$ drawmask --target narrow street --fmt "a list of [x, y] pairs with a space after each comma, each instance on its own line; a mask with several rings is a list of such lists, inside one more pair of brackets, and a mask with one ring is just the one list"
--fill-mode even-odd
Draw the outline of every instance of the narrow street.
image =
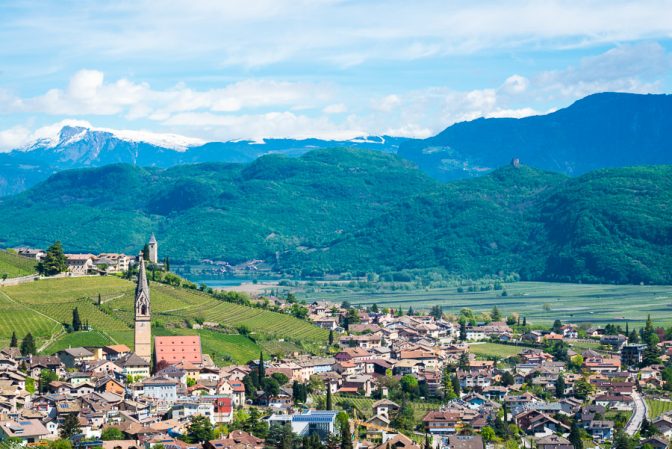
[[645, 402], [642, 396], [637, 392], [633, 392], [634, 407], [633, 414], [630, 419], [625, 428], [625, 432], [629, 435], [633, 435], [639, 430], [646, 415], [647, 411]]

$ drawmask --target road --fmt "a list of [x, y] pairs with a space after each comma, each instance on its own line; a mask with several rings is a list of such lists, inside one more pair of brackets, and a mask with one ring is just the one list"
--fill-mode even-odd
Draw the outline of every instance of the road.
[[625, 432], [629, 435], [634, 435], [640, 428], [645, 417], [647, 412], [646, 405], [645, 401], [639, 393], [635, 391], [632, 396], [634, 401], [634, 409], [631, 418], [627, 424], [625, 428]]

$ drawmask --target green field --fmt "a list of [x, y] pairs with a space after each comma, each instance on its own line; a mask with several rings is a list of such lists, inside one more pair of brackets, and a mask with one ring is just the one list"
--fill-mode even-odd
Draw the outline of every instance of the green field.
[[35, 260], [19, 256], [5, 250], [0, 250], [0, 278], [5, 275], [10, 278], [24, 276], [32, 274], [36, 272], [35, 268], [36, 262]]
[[320, 288], [311, 286], [310, 291], [298, 291], [297, 296], [308, 301], [325, 300], [340, 303], [346, 300], [355, 305], [371, 305], [407, 309], [412, 306], [416, 310], [428, 310], [435, 305], [441, 305], [445, 313], [457, 314], [463, 308], [470, 308], [476, 311], [489, 311], [496, 305], [503, 314], [517, 312], [527, 317], [528, 323], [537, 324], [550, 324], [556, 319], [578, 323], [585, 322], [600, 324], [627, 320], [634, 325], [643, 324], [649, 313], [658, 325], [672, 325], [672, 286], [609, 285], [599, 284], [577, 284], [530, 282], [519, 282], [503, 285], [509, 296], [501, 297], [501, 291], [466, 292], [458, 293], [456, 287], [429, 289], [401, 290], [362, 290], [331, 286]]
[[[92, 345], [114, 343], [133, 344], [133, 301], [135, 284], [118, 277], [98, 277], [68, 278], [42, 280], [25, 284], [0, 288], [0, 346], [7, 343], [14, 330], [20, 338], [30, 331], [38, 339], [38, 347], [56, 335], [60, 336], [44, 350], [51, 352], [65, 347], [86, 344]], [[322, 342], [326, 342], [327, 332], [307, 322], [285, 314], [224, 302], [198, 291], [173, 287], [151, 282], [152, 324], [157, 327], [155, 333], [167, 335], [198, 332], [202, 336], [203, 350], [218, 360], [228, 359], [227, 354], [234, 362], [244, 362], [258, 356], [260, 347], [248, 338], [238, 335], [231, 335], [239, 325], [247, 325], [252, 335], [270, 343], [267, 348], [275, 348], [280, 352], [297, 347], [294, 342], [319, 346]], [[60, 335], [63, 330], [62, 323], [70, 323], [74, 306], [78, 308], [82, 321], [89, 324], [95, 332], [83, 332]], [[188, 327], [200, 320], [219, 323], [224, 332], [209, 330], [194, 331]], [[97, 305], [99, 294], [103, 304]]]
[[672, 411], [672, 401], [667, 401], [656, 399], [651, 399], [647, 398], [646, 401], [648, 417], [651, 419], [653, 419], [667, 412]]
[[520, 354], [527, 347], [509, 345], [494, 343], [473, 343], [469, 345], [469, 351], [477, 355], [477, 356], [490, 357], [496, 356], [502, 358], [508, 358]]

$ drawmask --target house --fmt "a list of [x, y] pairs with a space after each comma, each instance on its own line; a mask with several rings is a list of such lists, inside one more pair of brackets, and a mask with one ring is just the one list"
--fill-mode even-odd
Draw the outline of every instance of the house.
[[627, 344], [621, 347], [621, 363], [625, 366], [636, 366], [642, 363], [643, 359], [644, 352], [648, 346], [644, 344]]
[[484, 449], [484, 444], [481, 435], [449, 435], [447, 439], [447, 449]]
[[420, 449], [420, 446], [415, 443], [409, 438], [402, 434], [388, 434], [384, 436], [382, 444], [379, 445], [372, 448], [373, 449]]
[[10, 438], [20, 440], [23, 445], [30, 443], [35, 443], [49, 436], [49, 432], [47, 429], [39, 419], [25, 419], [27, 420], [13, 421], [14, 420], [0, 422], [0, 442]]
[[536, 445], [537, 449], [574, 449], [573, 445], [571, 444], [569, 440], [559, 435], [552, 434], [540, 437], [536, 439]]
[[327, 437], [335, 431], [336, 415], [339, 413], [335, 411], [325, 411], [309, 410], [304, 413], [292, 415], [272, 415], [268, 419], [269, 423], [289, 423], [294, 433], [302, 437], [304, 436], [317, 435], [321, 441], [326, 441]]
[[390, 418], [399, 410], [400, 406], [396, 403], [392, 401], [386, 399], [382, 399], [373, 403], [372, 408], [373, 414], [377, 416], [384, 416]]
[[131, 379], [142, 379], [150, 376], [150, 365], [148, 361], [134, 353], [129, 354], [113, 362], [122, 368], [122, 375]]
[[74, 368], [83, 365], [87, 362], [93, 361], [95, 358], [93, 353], [87, 349], [82, 347], [76, 348], [70, 348], [59, 351], [57, 355], [63, 364], [68, 368]]
[[613, 421], [605, 420], [592, 420], [584, 426], [585, 430], [594, 438], [603, 440], [607, 439], [611, 439], [613, 435], [614, 423]]
[[177, 387], [178, 383], [172, 379], [164, 377], [155, 377], [144, 379], [141, 384], [142, 388], [142, 394], [143, 396], [171, 403], [174, 403], [177, 399]]
[[114, 361], [119, 359], [129, 354], [131, 349], [127, 346], [122, 344], [118, 344], [116, 345], [111, 345], [103, 347], [103, 351], [104, 355], [107, 360]]
[[655, 449], [667, 449], [669, 446], [669, 441], [666, 439], [660, 436], [656, 435], [647, 439], [642, 442], [642, 447], [645, 445], [649, 445]]
[[652, 423], [653, 426], [656, 430], [658, 432], [666, 437], [672, 437], [672, 417], [667, 415], [662, 415], [654, 420]]
[[89, 273], [89, 271], [93, 269], [94, 263], [95, 255], [91, 254], [66, 254], [67, 264], [68, 268], [67, 269], [68, 272], [75, 275], [85, 275]]

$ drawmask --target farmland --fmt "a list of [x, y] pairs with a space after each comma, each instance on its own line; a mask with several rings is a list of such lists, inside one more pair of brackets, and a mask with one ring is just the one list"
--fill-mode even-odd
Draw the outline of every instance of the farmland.
[[[382, 307], [422, 310], [428, 311], [433, 305], [441, 305], [445, 313], [457, 314], [463, 308], [470, 308], [476, 311], [489, 311], [496, 305], [503, 314], [517, 312], [526, 317], [529, 323], [548, 325], [556, 319], [578, 323], [585, 322], [599, 324], [624, 321], [626, 316], [631, 324], [642, 325], [650, 313], [657, 325], [672, 325], [672, 286], [609, 285], [599, 284], [576, 284], [533, 282], [518, 282], [503, 285], [503, 290], [493, 290], [472, 292], [458, 292], [457, 286], [444, 288], [409, 289], [382, 285], [377, 287], [362, 289], [347, 288], [347, 284], [300, 288], [296, 293], [299, 298], [309, 301], [324, 300], [340, 303], [346, 300], [352, 304], [365, 306], [375, 304]], [[508, 295], [502, 296], [503, 291]]]
[[0, 276], [6, 275], [10, 278], [28, 275], [35, 273], [35, 269], [36, 261], [32, 259], [22, 257], [4, 250], [0, 250]]
[[[0, 346], [6, 344], [14, 330], [20, 338], [30, 331], [38, 340], [39, 346], [58, 334], [45, 350], [51, 353], [64, 347], [85, 344], [121, 343], [133, 346], [133, 303], [135, 283], [112, 276], [51, 279], [0, 288], [0, 304], [4, 312], [0, 315]], [[224, 302], [199, 291], [173, 287], [151, 282], [152, 321], [156, 334], [170, 335], [198, 332], [202, 337], [204, 351], [215, 355], [215, 359], [242, 362], [257, 356], [260, 348], [253, 340], [236, 334], [238, 326], [245, 325], [253, 338], [262, 340], [261, 346], [274, 348], [279, 352], [295, 348], [297, 343], [319, 346], [321, 342], [326, 342], [327, 332], [308, 323], [290, 316], [256, 308]], [[94, 331], [71, 334], [63, 333], [63, 324], [70, 323], [74, 306], [78, 308], [82, 321], [90, 325]], [[218, 322], [222, 331], [190, 329], [197, 322]], [[98, 305], [99, 296], [102, 304]]]

